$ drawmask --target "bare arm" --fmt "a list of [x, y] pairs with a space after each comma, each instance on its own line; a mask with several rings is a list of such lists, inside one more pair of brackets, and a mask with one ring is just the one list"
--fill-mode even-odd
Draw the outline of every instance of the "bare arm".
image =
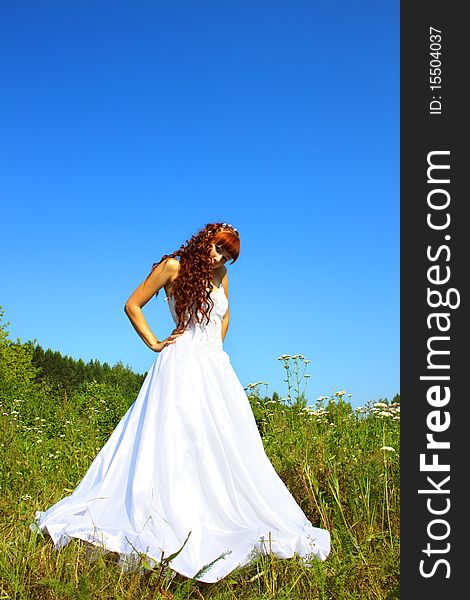
[[[222, 323], [222, 332], [221, 330], [222, 341], [224, 341], [228, 329], [230, 318], [229, 308], [228, 308], [223, 318]], [[224, 266], [225, 270], [225, 273], [222, 279], [222, 284], [225, 294], [228, 300], [228, 277], [227, 270]]]
[[147, 346], [158, 353], [168, 344], [174, 342], [179, 334], [173, 333], [166, 339], [160, 342], [151, 330], [146, 320], [142, 311], [143, 306], [162, 288], [173, 279], [176, 277], [179, 269], [179, 262], [175, 259], [169, 258], [158, 265], [152, 272], [147, 279], [140, 284], [134, 291], [125, 303], [124, 310], [138, 334]]

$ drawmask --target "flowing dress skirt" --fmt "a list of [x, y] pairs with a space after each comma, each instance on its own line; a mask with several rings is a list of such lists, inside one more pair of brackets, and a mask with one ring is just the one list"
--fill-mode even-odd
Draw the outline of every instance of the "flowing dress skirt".
[[191, 579], [206, 565], [213, 564], [195, 579], [206, 582], [217, 582], [237, 567], [247, 564], [258, 554], [272, 553], [288, 559], [296, 553], [308, 562], [313, 558], [324, 560], [330, 551], [330, 536], [327, 530], [313, 527], [267, 458], [247, 396], [224, 350], [196, 331], [186, 331], [175, 343], [164, 348], [151, 366], [137, 398], [117, 426], [72, 494], [64, 498], [44, 512], [37, 511], [31, 528], [38, 527], [50, 535], [56, 548], [63, 547], [72, 538], [79, 538], [131, 560], [143, 552], [153, 565], [184, 547], [168, 565], [171, 569]]

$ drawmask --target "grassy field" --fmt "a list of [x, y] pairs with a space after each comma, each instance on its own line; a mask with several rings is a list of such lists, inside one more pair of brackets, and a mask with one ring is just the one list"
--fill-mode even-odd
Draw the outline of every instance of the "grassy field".
[[399, 438], [400, 415], [399, 397], [353, 408], [345, 389], [308, 403], [305, 391], [307, 359], [299, 355], [279, 357], [280, 367], [285, 369], [287, 393], [284, 398], [262, 394], [263, 382], [250, 384], [246, 389], [268, 455], [277, 471], [311, 522], [331, 531], [332, 551], [327, 560], [306, 567], [298, 557], [280, 559], [267, 553], [252, 564], [233, 572], [219, 583], [207, 584], [175, 575], [163, 565], [157, 569], [143, 568], [142, 572], [126, 573], [118, 568], [114, 555], [100, 555], [91, 561], [89, 548], [83, 542], [72, 540], [63, 550], [55, 550], [50, 539], [28, 528], [36, 510], [44, 510], [73, 491], [118, 422], [135, 398], [129, 397], [117, 386], [91, 381], [82, 385], [70, 395], [53, 389], [46, 381], [35, 382], [36, 372], [30, 361], [33, 346], [9, 341], [4, 326], [0, 340], [0, 599], [136, 599], [179, 598], [256, 599], [272, 598], [293, 599], [371, 599], [390, 600], [399, 597]]

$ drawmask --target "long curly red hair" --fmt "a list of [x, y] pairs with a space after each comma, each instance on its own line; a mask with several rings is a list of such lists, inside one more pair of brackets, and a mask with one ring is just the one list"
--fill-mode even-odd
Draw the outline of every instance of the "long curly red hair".
[[232, 265], [237, 259], [240, 252], [240, 236], [238, 230], [229, 224], [223, 223], [208, 223], [176, 251], [170, 254], [163, 255], [158, 263], [153, 263], [151, 272], [162, 262], [170, 257], [179, 258], [180, 266], [178, 275], [173, 282], [173, 287], [175, 299], [175, 311], [178, 318], [178, 328], [184, 328], [191, 322], [202, 323], [204, 318], [208, 324], [210, 312], [214, 304], [210, 294], [213, 290], [210, 252], [213, 244], [225, 250], [232, 257]]

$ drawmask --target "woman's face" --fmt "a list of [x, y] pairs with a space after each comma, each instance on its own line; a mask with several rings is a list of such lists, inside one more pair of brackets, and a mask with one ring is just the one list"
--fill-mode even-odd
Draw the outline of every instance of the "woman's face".
[[211, 268], [214, 269], [220, 268], [222, 266], [228, 261], [232, 259], [229, 253], [224, 249], [217, 245], [212, 244], [212, 248], [210, 253], [210, 257], [212, 260], [212, 264]]

